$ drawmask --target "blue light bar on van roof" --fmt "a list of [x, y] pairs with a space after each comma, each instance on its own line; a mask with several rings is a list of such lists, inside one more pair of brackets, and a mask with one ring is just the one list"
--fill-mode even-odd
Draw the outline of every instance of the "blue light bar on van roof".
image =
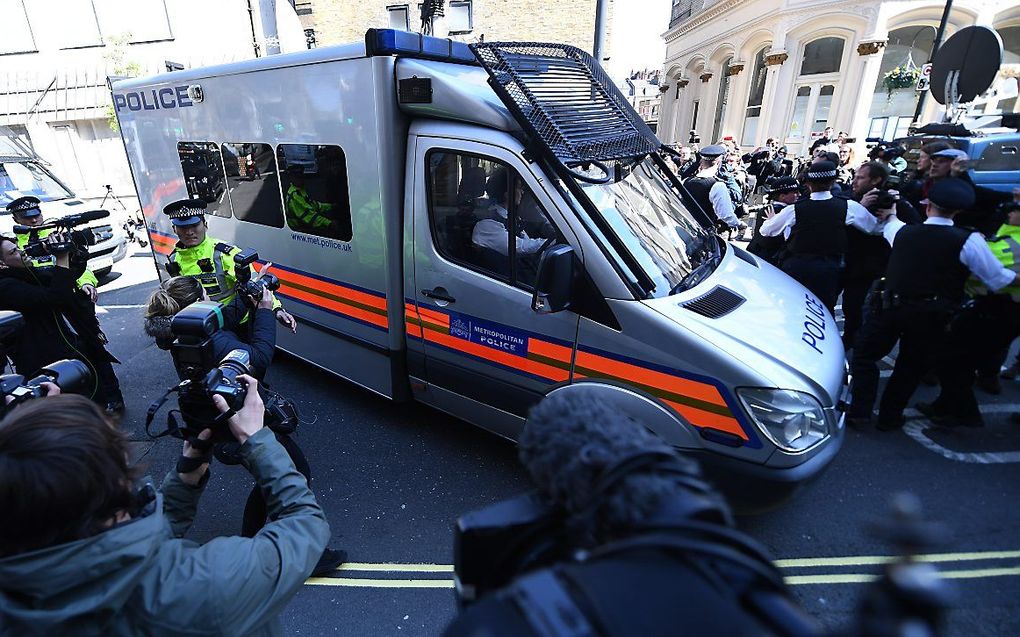
[[390, 29], [368, 29], [365, 38], [367, 56], [395, 56], [455, 63], [477, 65], [477, 60], [466, 44], [443, 38], [438, 38], [405, 31]]

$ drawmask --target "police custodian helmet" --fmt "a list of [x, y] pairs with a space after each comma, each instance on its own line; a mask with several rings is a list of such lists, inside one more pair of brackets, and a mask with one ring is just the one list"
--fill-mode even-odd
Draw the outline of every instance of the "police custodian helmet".
[[163, 208], [163, 213], [170, 219], [172, 224], [177, 227], [183, 227], [195, 225], [203, 221], [206, 210], [207, 204], [203, 201], [199, 199], [183, 199], [169, 204]]
[[40, 199], [33, 196], [24, 196], [11, 201], [6, 207], [7, 211], [12, 214], [24, 218], [35, 217], [41, 214], [40, 205]]

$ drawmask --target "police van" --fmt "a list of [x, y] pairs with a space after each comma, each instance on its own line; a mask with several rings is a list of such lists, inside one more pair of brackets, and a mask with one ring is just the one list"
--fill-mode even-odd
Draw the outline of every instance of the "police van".
[[303, 360], [394, 401], [417, 400], [513, 440], [522, 430], [529, 408], [553, 391], [581, 391], [606, 398], [677, 447], [699, 454], [707, 470], [739, 497], [753, 502], [777, 501], [830, 464], [844, 440], [842, 404], [847, 381], [845, 355], [833, 318], [814, 295], [779, 270], [719, 238], [667, 166], [662, 146], [591, 56], [569, 46], [481, 43], [472, 46], [401, 31], [371, 29], [363, 42], [112, 83], [112, 96], [160, 272], [177, 239], [160, 209], [176, 199], [207, 196], [191, 187], [186, 166], [193, 148], [203, 148], [221, 165], [226, 188], [208, 203], [209, 234], [219, 240], [256, 249], [283, 282], [278, 294], [301, 324], [295, 336], [282, 330], [278, 346]]

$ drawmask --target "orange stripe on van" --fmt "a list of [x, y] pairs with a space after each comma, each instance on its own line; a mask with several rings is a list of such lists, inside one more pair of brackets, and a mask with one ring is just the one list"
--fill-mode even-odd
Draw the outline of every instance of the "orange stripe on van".
[[566, 363], [571, 364], [573, 348], [546, 342], [535, 338], [529, 337], [528, 350], [529, 354], [534, 354]]
[[358, 302], [381, 310], [385, 313], [387, 308], [385, 297], [369, 294], [343, 285], [331, 283], [278, 268], [270, 268], [271, 272], [279, 277], [282, 283], [292, 282], [301, 286]]
[[716, 386], [687, 379], [579, 350], [575, 362], [578, 367], [589, 369], [607, 374], [624, 381], [642, 384], [722, 406], [728, 406]]
[[406, 330], [408, 335], [421, 339], [424, 339], [423, 330], [421, 326], [410, 323], [406, 323]]
[[449, 327], [450, 320], [449, 315], [441, 312], [435, 311], [419, 305], [416, 310], [420, 313], [422, 319], [426, 319], [446, 327]]
[[281, 279], [280, 293], [304, 301], [313, 305], [319, 306], [384, 328], [388, 328], [387, 316], [365, 310], [302, 290], [289, 285]]
[[715, 429], [738, 437], [745, 441], [749, 439], [741, 424], [733, 417], [703, 411], [693, 407], [676, 403], [665, 399], [664, 402], [694, 425], [698, 427]]

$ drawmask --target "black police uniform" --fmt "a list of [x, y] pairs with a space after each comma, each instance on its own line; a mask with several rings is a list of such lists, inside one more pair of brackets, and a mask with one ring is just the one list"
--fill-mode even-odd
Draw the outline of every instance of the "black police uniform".
[[[775, 265], [779, 266], [785, 249], [786, 239], [782, 235], [770, 236], [762, 235], [760, 229], [766, 218], [767, 207], [762, 207], [756, 216], [752, 238], [748, 245], [748, 251]], [[791, 177], [783, 177], [773, 181], [769, 186], [768, 194], [773, 196], [783, 193], [799, 191], [799, 184]], [[774, 214], [778, 214], [787, 204], [777, 201], [773, 201], [769, 203]]]
[[[961, 261], [962, 252], [971, 232], [954, 226], [927, 224], [903, 226], [896, 234], [886, 274], [883, 290], [874, 292], [870, 297], [870, 310], [856, 340], [851, 368], [854, 380], [850, 418], [869, 419], [876, 395], [879, 377], [877, 361], [889, 353], [898, 340], [900, 345], [894, 369], [880, 401], [878, 428], [884, 430], [902, 427], [903, 411], [923, 375], [934, 366], [936, 354], [944, 341], [947, 325], [963, 299], [964, 287], [970, 271]], [[973, 192], [967, 184], [954, 179], [945, 181], [929, 193], [929, 198], [945, 210], [966, 209], [973, 201]]]
[[[843, 336], [844, 346], [848, 349], [853, 346], [854, 340], [863, 320], [863, 308], [868, 292], [875, 282], [884, 275], [891, 252], [891, 247], [884, 237], [865, 233], [850, 226], [847, 230], [847, 249], [843, 274], [842, 312], [844, 317]], [[896, 214], [898, 219], [907, 224], [920, 224], [923, 220], [916, 210], [907, 201], [897, 201]]]
[[782, 269], [810, 290], [833, 312], [839, 293], [843, 259], [847, 249], [847, 201], [833, 198], [824, 200], [803, 199], [794, 204], [795, 218], [786, 247], [787, 255], [782, 264]]

